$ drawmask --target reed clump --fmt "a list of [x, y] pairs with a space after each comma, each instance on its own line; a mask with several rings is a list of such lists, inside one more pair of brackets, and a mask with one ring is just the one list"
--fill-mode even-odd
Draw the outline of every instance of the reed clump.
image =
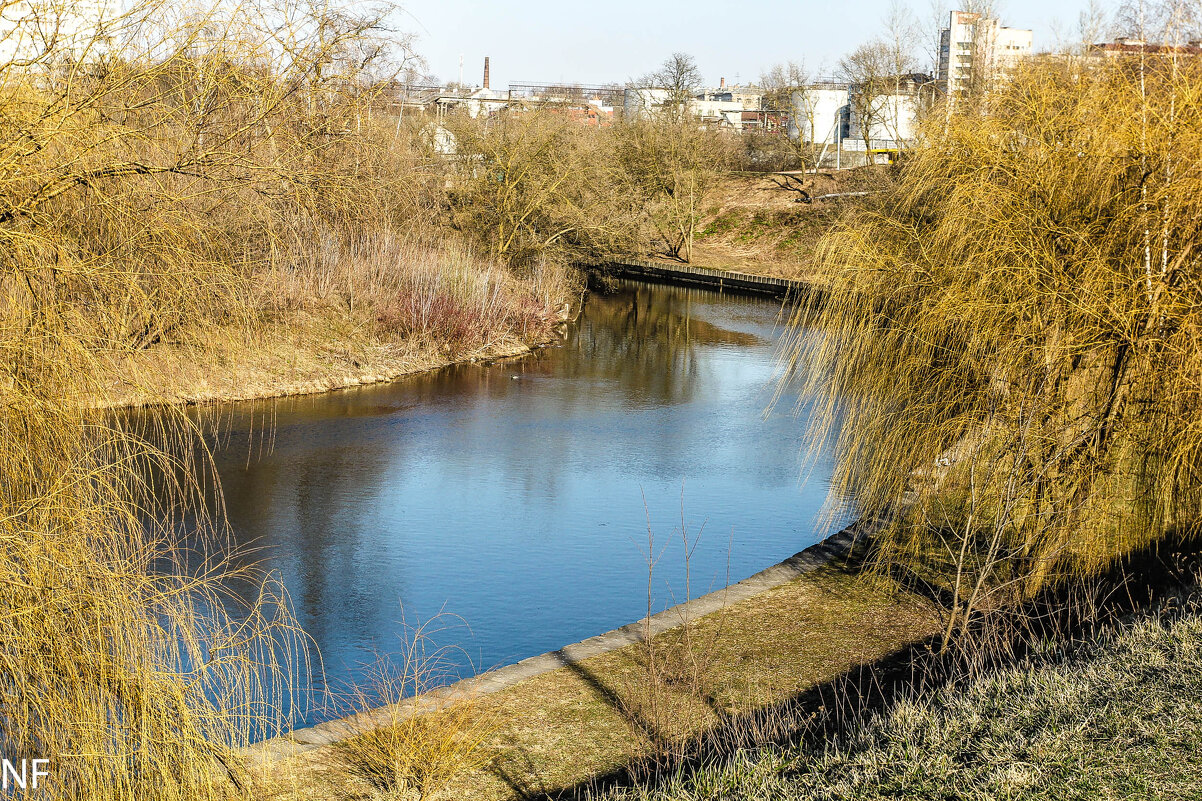
[[1042, 588], [1081, 585], [1126, 555], [1166, 538], [1196, 535], [1202, 502], [1202, 350], [1202, 301], [1197, 280], [1202, 164], [1189, 155], [1202, 145], [1202, 60], [1171, 51], [1110, 59], [1091, 54], [1033, 59], [985, 94], [933, 115], [893, 185], [871, 206], [853, 212], [823, 243], [820, 256], [831, 283], [829, 298], [796, 316], [796, 331], [818, 327], [824, 337], [797, 337], [788, 354], [825, 417], [815, 435], [838, 453], [832, 488], [835, 500], [891, 521], [874, 542], [876, 564], [935, 585], [948, 594], [946, 640], [968, 631], [981, 611], [1018, 610]]
[[305, 252], [293, 252], [289, 266], [266, 275], [254, 299], [264, 316], [286, 319], [297, 311], [320, 315], [339, 314], [352, 317], [382, 341], [406, 341], [436, 349], [453, 357], [508, 342], [529, 342], [545, 339], [566, 316], [575, 283], [566, 266], [556, 259], [540, 259], [523, 267], [520, 275], [501, 261], [482, 258], [463, 242], [389, 230]]
[[469, 691], [452, 692], [444, 689], [456, 677], [456, 664], [452, 653], [434, 643], [442, 620], [436, 618], [406, 633], [397, 656], [381, 656], [368, 672], [366, 680], [349, 694], [350, 709], [371, 709], [341, 720], [343, 738], [330, 749], [329, 763], [335, 773], [367, 787], [377, 796], [398, 799], [435, 797], [465, 772], [482, 767], [489, 760], [483, 745], [497, 729], [495, 714], [482, 710]]

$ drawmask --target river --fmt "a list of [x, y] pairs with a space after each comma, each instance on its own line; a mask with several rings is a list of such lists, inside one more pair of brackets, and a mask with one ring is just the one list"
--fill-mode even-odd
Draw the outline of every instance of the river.
[[[507, 664], [639, 619], [647, 611], [649, 533], [654, 564], [650, 603], [656, 611], [686, 598], [682, 522], [693, 547], [688, 569], [692, 596], [738, 581], [819, 540], [817, 525], [831, 470], [827, 456], [807, 457], [803, 443], [805, 416], [789, 392], [771, 407], [778, 371], [775, 357], [782, 326], [780, 302], [623, 281], [613, 292], [592, 295], [562, 341], [526, 357], [497, 363], [460, 365], [371, 387], [233, 406], [215, 460], [230, 530], [243, 555], [279, 576], [322, 659], [297, 682], [318, 689], [357, 680], [377, 654], [397, 653], [405, 628], [444, 612], [435, 637], [460, 675]], [[310, 709], [303, 718], [312, 723], [324, 714]]]

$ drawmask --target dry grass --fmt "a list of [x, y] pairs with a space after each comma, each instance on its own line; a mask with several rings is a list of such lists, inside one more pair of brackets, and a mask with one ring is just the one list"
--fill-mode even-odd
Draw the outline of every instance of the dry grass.
[[[666, 683], [656, 688], [640, 687], [640, 677], [647, 675], [646, 646], [634, 645], [528, 681], [480, 701], [506, 721], [490, 744], [496, 759], [492, 776], [482, 775], [470, 787], [482, 797], [508, 797], [512, 791], [498, 779], [505, 776], [528, 789], [547, 791], [588, 781], [592, 777], [657, 755], [646, 735], [631, 736], [640, 723], [629, 716], [654, 693], [661, 708], [672, 710], [675, 717], [661, 734], [660, 757], [669, 756], [663, 749], [662, 736], [677, 737], [670, 750], [678, 753], [690, 749], [686, 739], [747, 713], [784, 700], [861, 662], [870, 662], [934, 631], [936, 620], [922, 602], [910, 595], [898, 597], [838, 573], [802, 578], [694, 622], [688, 637], [694, 643], [712, 643], [712, 651], [705, 656], [710, 666], [697, 686], [687, 682]], [[680, 629], [659, 636], [658, 653], [679, 652], [688, 646]]]
[[[713, 645], [703, 658], [709, 666], [699, 684], [666, 681], [658, 690], [660, 708], [675, 710], [670, 729], [678, 739], [672, 750], [688, 749], [688, 738], [793, 696], [858, 664], [873, 661], [937, 631], [937, 619], [924, 600], [832, 569], [799, 579], [727, 608], [723, 612], [693, 620], [690, 633], [677, 628], [656, 637], [656, 654], [685, 654], [688, 642]], [[474, 714], [495, 722], [495, 729], [480, 745], [487, 764], [480, 769], [461, 773], [440, 796], [449, 798], [506, 799], [587, 784], [592, 778], [656, 756], [656, 749], [631, 714], [648, 699], [650, 691], [640, 683], [647, 674], [646, 645], [639, 643], [522, 682], [498, 692], [471, 699]], [[306, 773], [293, 794], [337, 793], [343, 779], [320, 768]], [[766, 735], [767, 721], [760, 726], [728, 727], [749, 737]], [[781, 720], [781, 726], [799, 723]]]
[[553, 338], [556, 327], [565, 320], [574, 297], [576, 276], [558, 262], [539, 262], [528, 266], [520, 277], [501, 264], [481, 259], [450, 239], [437, 245], [401, 235], [383, 235], [346, 247], [334, 245], [292, 265], [264, 271], [258, 279], [244, 319], [228, 323], [181, 327], [173, 341], [140, 350], [109, 354], [103, 377], [107, 402], [116, 405], [233, 400], [308, 393], [380, 381], [462, 360], [517, 355]]
[[[824, 283], [825, 276], [816, 258], [817, 247], [821, 237], [837, 224], [848, 204], [862, 202], [860, 198], [803, 204], [797, 201], [799, 193], [782, 188], [785, 179], [767, 175], [732, 174], [723, 176], [707, 199], [694, 247], [694, 263], [700, 266]], [[801, 181], [812, 197], [841, 192], [879, 190], [889, 181], [885, 171], [879, 168], [863, 168], [803, 177]]]
[[348, 787], [365, 786], [374, 797], [427, 799], [439, 795], [463, 773], [478, 768], [487, 761], [480, 745], [494, 733], [497, 723], [492, 716], [482, 712], [473, 698], [436, 692], [453, 676], [456, 663], [445, 649], [435, 647], [430, 640], [440, 622], [437, 618], [405, 634], [399, 656], [382, 656], [368, 673], [367, 681], [349, 695], [350, 710], [366, 710], [340, 720], [342, 740], [327, 750], [329, 774], [346, 778]]
[[719, 798], [802, 800], [869, 799], [1044, 799], [1201, 798], [1202, 716], [1202, 622], [1195, 607], [1144, 617], [1108, 630], [1094, 642], [1069, 649], [1051, 647], [1020, 664], [922, 692], [913, 691], [884, 710], [852, 720], [839, 735], [807, 746], [761, 746], [742, 750], [727, 758], [667, 778], [657, 786], [645, 785], [603, 796], [626, 801], [699, 801]]

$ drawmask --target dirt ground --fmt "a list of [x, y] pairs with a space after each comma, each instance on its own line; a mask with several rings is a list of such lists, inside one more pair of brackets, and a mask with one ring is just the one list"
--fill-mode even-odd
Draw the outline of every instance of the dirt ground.
[[[692, 265], [819, 282], [822, 276], [814, 260], [815, 249], [822, 235], [834, 225], [849, 205], [859, 202], [862, 196], [822, 199], [825, 195], [874, 191], [887, 179], [885, 168], [863, 168], [814, 174], [732, 174], [724, 178], [708, 199], [693, 250]], [[812, 202], [801, 202], [802, 194], [797, 189], [805, 190]]]

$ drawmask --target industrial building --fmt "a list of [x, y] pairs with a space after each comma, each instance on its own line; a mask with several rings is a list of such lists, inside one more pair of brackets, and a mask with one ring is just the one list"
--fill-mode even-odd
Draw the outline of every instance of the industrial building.
[[792, 94], [793, 128], [790, 133], [804, 142], [831, 147], [848, 136], [850, 111], [849, 104], [849, 84], [831, 79], [812, 83], [806, 87], [795, 90]]
[[848, 85], [849, 114], [845, 137], [846, 147], [853, 150], [897, 151], [905, 148], [914, 140], [918, 132], [918, 124], [923, 112], [934, 101], [935, 81], [925, 73], [910, 73], [889, 78], [890, 88], [870, 98], [860, 99], [855, 96], [863, 90], [855, 84]]

